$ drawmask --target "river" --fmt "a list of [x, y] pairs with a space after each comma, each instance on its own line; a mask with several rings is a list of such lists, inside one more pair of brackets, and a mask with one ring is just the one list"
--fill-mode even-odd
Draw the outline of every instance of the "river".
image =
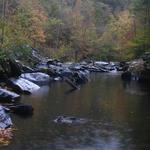
[[[30, 104], [34, 107], [34, 116], [27, 118], [22, 118], [13, 114], [10, 115], [17, 130], [13, 132], [14, 134], [11, 144], [3, 148], [7, 150], [149, 150], [150, 148], [150, 94], [148, 86], [142, 86], [135, 82], [127, 83], [122, 82], [119, 74], [93, 74], [91, 77], [90, 82], [82, 86], [80, 90], [70, 91], [70, 87], [65, 83], [56, 82], [52, 83], [48, 86], [44, 86], [37, 92], [29, 96], [22, 96], [22, 102]], [[88, 119], [89, 123], [82, 125], [60, 125], [53, 122], [54, 119], [60, 115], [65, 115]]]

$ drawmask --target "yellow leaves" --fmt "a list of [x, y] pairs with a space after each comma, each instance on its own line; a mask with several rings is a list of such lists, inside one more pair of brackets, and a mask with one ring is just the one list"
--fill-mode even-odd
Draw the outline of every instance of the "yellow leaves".
[[[106, 31], [105, 31], [100, 39], [101, 43], [108, 45], [110, 45], [111, 44], [114, 51], [118, 52], [118, 56], [121, 58], [122, 58], [126, 56], [131, 56], [128, 50], [128, 49], [132, 48], [130, 46], [130, 41], [133, 39], [134, 35], [133, 23], [134, 23], [130, 13], [128, 10], [123, 10], [125, 11], [119, 12], [119, 13], [116, 17], [112, 17], [110, 22], [107, 26]], [[132, 51], [131, 53], [133, 53]]]
[[31, 0], [33, 1], [25, 0], [21, 0], [20, 3], [20, 8], [27, 12], [27, 14], [29, 14], [27, 18], [29, 22], [28, 23], [28, 29], [26, 29], [26, 30], [29, 40], [30, 38], [34, 45], [36, 43], [34, 42], [39, 42], [44, 43], [45, 41], [46, 35], [45, 37], [44, 28], [44, 24], [47, 20], [48, 18], [44, 10], [40, 4], [38, 0]]

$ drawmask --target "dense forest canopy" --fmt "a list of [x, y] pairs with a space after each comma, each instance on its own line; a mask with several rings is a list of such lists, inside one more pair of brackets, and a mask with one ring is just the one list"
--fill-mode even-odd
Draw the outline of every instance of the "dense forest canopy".
[[15, 57], [25, 57], [30, 55], [31, 47], [38, 48], [42, 54], [50, 57], [61, 58], [65, 60], [78, 60], [90, 58], [94, 59], [111, 60], [128, 60], [137, 57], [145, 52], [150, 50], [150, 0], [29, 0], [0, 0], [0, 57], [4, 57], [6, 54]]

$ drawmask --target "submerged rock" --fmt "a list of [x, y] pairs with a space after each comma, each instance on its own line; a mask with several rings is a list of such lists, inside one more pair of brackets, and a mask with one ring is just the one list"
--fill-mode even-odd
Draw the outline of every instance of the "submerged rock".
[[10, 117], [6, 114], [4, 109], [3, 106], [0, 105], [0, 129], [4, 129], [8, 128], [12, 126], [12, 122]]
[[13, 102], [19, 99], [20, 97], [21, 96], [13, 92], [11, 92], [5, 89], [1, 89], [0, 87], [0, 101], [3, 102]]
[[43, 84], [41, 85], [45, 84], [48, 84], [50, 81], [50, 76], [44, 73], [38, 72], [36, 73], [25, 73], [21, 75], [21, 77], [28, 80], [37, 84], [41, 84], [39, 85]]
[[8, 83], [13, 89], [15, 91], [18, 93], [23, 93], [30, 94], [34, 92], [35, 91], [39, 90], [41, 88], [39, 86], [32, 82], [22, 78], [16, 78], [18, 79], [14, 78], [11, 78]]
[[77, 125], [84, 124], [88, 122], [88, 120], [83, 118], [79, 118], [71, 116], [58, 116], [54, 121], [55, 123], [60, 124], [73, 124]]

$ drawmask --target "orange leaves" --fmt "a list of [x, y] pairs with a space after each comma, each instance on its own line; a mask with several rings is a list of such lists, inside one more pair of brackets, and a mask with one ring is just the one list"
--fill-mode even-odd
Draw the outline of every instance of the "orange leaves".
[[42, 43], [46, 42], [45, 41], [46, 35], [45, 37], [44, 28], [44, 24], [47, 20], [48, 19], [46, 14], [44, 10], [40, 4], [38, 0], [34, 0], [30, 1], [26, 0], [21, 0], [20, 3], [20, 8], [27, 12], [28, 16], [27, 17], [29, 18], [27, 18], [29, 22], [28, 21], [29, 25], [27, 30], [26, 30], [28, 33], [28, 38], [32, 41], [34, 45], [39, 42]]

